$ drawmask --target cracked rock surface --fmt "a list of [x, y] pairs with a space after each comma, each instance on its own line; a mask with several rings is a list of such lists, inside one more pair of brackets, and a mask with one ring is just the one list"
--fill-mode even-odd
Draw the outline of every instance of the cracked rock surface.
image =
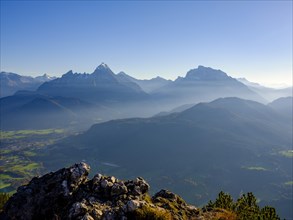
[[143, 178], [139, 177], [133, 180], [122, 181], [112, 176], [104, 176], [100, 174], [96, 174], [92, 179], [87, 178], [91, 167], [85, 163], [79, 163], [68, 168], [64, 168], [57, 171], [49, 173], [41, 177], [34, 177], [27, 185], [19, 187], [16, 193], [8, 200], [0, 217], [2, 219], [43, 219], [52, 219], [57, 220], [61, 219], [84, 220], [107, 220], [156, 219], [207, 219], [199, 209], [186, 203], [181, 197], [167, 190], [162, 190], [151, 197], [148, 193], [150, 186]]

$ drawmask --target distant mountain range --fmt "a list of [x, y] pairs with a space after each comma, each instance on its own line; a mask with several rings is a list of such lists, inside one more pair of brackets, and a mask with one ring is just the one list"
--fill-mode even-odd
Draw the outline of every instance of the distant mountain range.
[[231, 97], [231, 96], [243, 98], [262, 102], [266, 102], [264, 98], [263, 98], [258, 94], [249, 89], [246, 85], [229, 76], [221, 70], [217, 70], [203, 66], [199, 66], [197, 69], [193, 69], [187, 72], [186, 77], [179, 77], [171, 83], [155, 91], [154, 95], [159, 98], [162, 99], [170, 100], [170, 103], [177, 101], [177, 105], [182, 105], [188, 103], [196, 103], [204, 101], [211, 101], [217, 98], [226, 97]]
[[29, 90], [33, 91], [37, 89], [39, 86], [45, 82], [55, 79], [57, 77], [50, 77], [49, 75], [45, 74], [42, 76], [35, 77], [26, 76], [22, 76], [15, 73], [4, 72], [0, 72], [0, 80], [1, 86], [0, 93], [0, 97], [3, 97], [12, 95], [16, 92], [20, 90]]
[[89, 124], [96, 123], [107, 120], [112, 119], [114, 115], [118, 115], [120, 114], [110, 108], [96, 103], [92, 103], [76, 98], [57, 96], [52, 96], [41, 94], [35, 92], [19, 91], [15, 95], [6, 97], [0, 99], [1, 111], [1, 129], [9, 130], [22, 129], [35, 129], [58, 128], [72, 128], [70, 127], [78, 128], [78, 130], [88, 128]]
[[[77, 126], [81, 123], [88, 126], [96, 122], [100, 122], [112, 119], [132, 117], [149, 117], [160, 112], [167, 112], [179, 106], [185, 105], [190, 102], [193, 105], [200, 102], [207, 102], [219, 98], [230, 97], [232, 96], [252, 100], [264, 103], [268, 102], [261, 93], [252, 88], [229, 76], [221, 70], [217, 70], [207, 67], [200, 66], [187, 72], [186, 77], [179, 77], [174, 81], [168, 80], [158, 77], [148, 80], [140, 80], [132, 77], [123, 72], [116, 74], [103, 62], [91, 74], [85, 73], [73, 73], [73, 71], [69, 71], [60, 78], [53, 78], [46, 75], [34, 78], [30, 77], [26, 77], [11, 73], [1, 73], [1, 94], [3, 98], [0, 99], [1, 109], [1, 129], [37, 128], [58, 127], [63, 126], [67, 127], [72, 125]], [[276, 95], [287, 94], [276, 90], [269, 90]], [[37, 126], [36, 121], [43, 119], [41, 124], [40, 121]]]
[[130, 76], [123, 72], [119, 72], [117, 75], [121, 81], [128, 82], [136, 83], [138, 85], [146, 92], [149, 93], [151, 93], [162, 87], [167, 85], [172, 82], [171, 80], [167, 80], [163, 78], [158, 76], [158, 77], [150, 79], [151, 80], [142, 80], [134, 78]]
[[[252, 101], [235, 98], [221, 98], [208, 103], [200, 103], [179, 113], [172, 113], [168, 115], [149, 118], [135, 118], [109, 121], [105, 123], [95, 124], [86, 132], [77, 136], [69, 137], [46, 150], [47, 156], [41, 159], [49, 170], [77, 160], [84, 160], [100, 172], [115, 175], [123, 179], [139, 175], [145, 176], [150, 183], [158, 188], [166, 187], [180, 194], [190, 202], [194, 204], [203, 204], [220, 190], [232, 192], [234, 196], [238, 196], [242, 191], [253, 191], [262, 202], [274, 204], [285, 216], [290, 216], [292, 201], [292, 189], [284, 183], [291, 181], [292, 168], [291, 163], [293, 159], [283, 156], [282, 152], [290, 151], [292, 147], [292, 123], [284, 113], [287, 106], [292, 106], [292, 99], [281, 99], [267, 105]], [[283, 104], [275, 108], [279, 102]]]
[[238, 78], [237, 80], [241, 82], [247, 86], [253, 91], [259, 94], [267, 100], [272, 101], [278, 98], [283, 97], [292, 96], [293, 94], [293, 87], [281, 88], [277, 89], [275, 88], [271, 88], [260, 85], [261, 84], [251, 82], [244, 78]]
[[[69, 137], [46, 149], [35, 156], [49, 169], [55, 169], [77, 161], [84, 160], [91, 164], [92, 168], [106, 174], [110, 173], [120, 178], [127, 179], [139, 175], [144, 175], [152, 185], [159, 188], [168, 186], [171, 190], [182, 195], [191, 203], [202, 204], [222, 190], [231, 192], [236, 198], [242, 191], [253, 191], [261, 201], [277, 207], [284, 216], [292, 216], [292, 174], [292, 101], [291, 90], [274, 90], [232, 78], [223, 71], [201, 66], [187, 72], [186, 77], [179, 77], [173, 81], [163, 79], [158, 77], [150, 80], [138, 80], [124, 73], [115, 74], [106, 64], [102, 63], [91, 73], [74, 73], [70, 71], [58, 78], [52, 79], [46, 75], [42, 78], [28, 78], [9, 73], [1, 73], [1, 94], [11, 94], [0, 99], [0, 130], [62, 128], [87, 131], [79, 135]], [[279, 97], [273, 101], [269, 97]]]
[[45, 83], [38, 88], [37, 92], [48, 95], [55, 96], [71, 97], [78, 98], [89, 101], [103, 103], [114, 103], [122, 101], [128, 101], [144, 99], [148, 96], [138, 85], [132, 82], [125, 82], [115, 75], [112, 71], [106, 64], [102, 63], [102, 64], [98, 66], [92, 74], [86, 74], [74, 73], [70, 71], [65, 74], [60, 78]]

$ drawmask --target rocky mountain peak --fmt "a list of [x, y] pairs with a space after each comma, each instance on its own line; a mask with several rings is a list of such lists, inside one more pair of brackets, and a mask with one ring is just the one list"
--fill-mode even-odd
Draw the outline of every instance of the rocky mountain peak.
[[95, 70], [93, 73], [95, 74], [96, 73], [103, 73], [108, 72], [114, 74], [110, 68], [109, 69], [108, 65], [102, 62]]
[[230, 78], [226, 73], [220, 70], [213, 69], [209, 67], [206, 67], [199, 65], [197, 69], [192, 69], [189, 71], [187, 73], [185, 78], [187, 79], [196, 80], [225, 80]]
[[95, 70], [92, 74], [92, 78], [93, 77], [96, 79], [109, 82], [117, 82], [116, 76], [110, 68], [105, 63], [101, 63]]
[[40, 82], [44, 82], [49, 81], [55, 79], [56, 79], [56, 77], [52, 77], [45, 73], [46, 74], [44, 74], [41, 76], [34, 77], [36, 78], [34, 79]]
[[64, 76], [61, 77], [66, 77], [73, 76], [74, 75], [72, 70], [70, 70], [66, 73], [62, 75]]
[[108, 65], [103, 62], [97, 67], [100, 68], [109, 68]]

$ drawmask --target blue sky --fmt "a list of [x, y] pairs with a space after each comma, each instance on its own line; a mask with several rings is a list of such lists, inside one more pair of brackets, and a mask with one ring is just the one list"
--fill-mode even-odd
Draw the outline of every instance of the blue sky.
[[1, 70], [36, 76], [45, 73], [59, 76], [71, 69], [75, 72], [93, 72], [96, 66], [103, 62], [107, 63], [114, 72], [124, 71], [137, 78], [151, 78], [159, 75], [163, 77], [173, 79], [179, 76], [184, 76], [188, 70], [201, 65], [223, 70], [233, 77], [245, 77], [252, 81], [268, 84], [292, 84], [292, 1], [158, 1], [127, 1], [121, 2], [115, 1], [1, 1]]

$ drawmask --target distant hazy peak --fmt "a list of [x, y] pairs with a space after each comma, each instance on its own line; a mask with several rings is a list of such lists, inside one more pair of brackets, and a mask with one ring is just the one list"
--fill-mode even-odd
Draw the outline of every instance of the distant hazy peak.
[[125, 72], [121, 71], [118, 73], [116, 74], [118, 75], [127, 75]]
[[106, 65], [103, 61], [98, 67], [110, 68], [107, 66], [107, 63]]
[[56, 77], [52, 77], [45, 73], [46, 74], [44, 74], [41, 76], [39, 76], [35, 77], [35, 79], [41, 82], [44, 82], [49, 81], [55, 79], [56, 79]]
[[[110, 68], [109, 68], [107, 64], [103, 63], [101, 63], [94, 71], [92, 74], [95, 75], [105, 74], [108, 75], [106, 74], [114, 75], [114, 74]], [[63, 77], [70, 77], [77, 74], [86, 76], [90, 74], [86, 73], [83, 74], [79, 73], [73, 73], [72, 69], [71, 71], [70, 69], [67, 73], [63, 74], [62, 78]]]
[[9, 77], [10, 76], [16, 76], [22, 78], [27, 78], [39, 80], [41, 79], [46, 80], [50, 80], [55, 78], [57, 77], [52, 77], [47, 74], [42, 74], [44, 75], [34, 77], [32, 76], [26, 76], [15, 73], [10, 72], [6, 72], [2, 71], [1, 73], [0, 71], [0, 75], [3, 76]]
[[226, 73], [220, 70], [213, 69], [209, 67], [206, 67], [199, 65], [197, 69], [192, 69], [188, 71], [185, 78], [187, 79], [200, 80], [224, 80], [230, 78]]
[[52, 77], [47, 74], [45, 72], [41, 77], [50, 78]]
[[108, 66], [108, 65], [102, 62], [95, 70], [94, 73], [104, 71], [109, 71], [113, 73], [112, 71]]
[[169, 80], [168, 80], [162, 77], [158, 76], [153, 78], [150, 80], [163, 81], [171, 81]]
[[1, 76], [5, 76], [9, 77], [10, 76], [14, 76], [28, 78], [34, 78], [30, 76], [25, 76], [17, 74], [18, 73], [8, 72], [3, 72], [5, 71], [1, 72], [0, 73]]
[[71, 70], [70, 69], [67, 73], [63, 74], [64, 78], [65, 76], [69, 76], [73, 75], [73, 71]]
[[219, 71], [223, 73], [225, 73], [219, 69], [214, 69], [210, 67], [206, 67], [202, 65], [200, 65], [196, 68], [199, 70], [212, 71]]

